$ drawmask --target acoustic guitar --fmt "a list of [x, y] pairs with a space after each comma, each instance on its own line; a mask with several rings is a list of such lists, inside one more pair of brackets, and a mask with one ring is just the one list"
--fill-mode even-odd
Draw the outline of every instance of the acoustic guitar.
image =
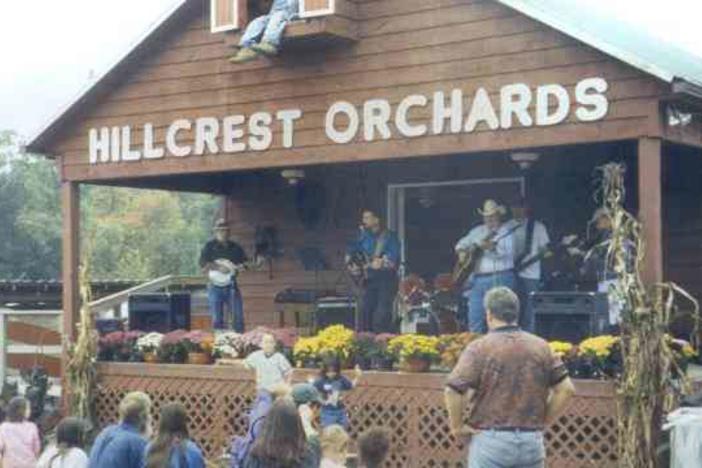
[[463, 259], [459, 258], [454, 267], [452, 277], [454, 287], [459, 287], [464, 284], [467, 279], [471, 276], [482, 258], [484, 251], [480, 246], [483, 242], [490, 241], [496, 243], [510, 235], [517, 229], [522, 226], [522, 223], [517, 224], [501, 235], [497, 236], [497, 231], [492, 232], [487, 236], [478, 244], [473, 244], [463, 251], [466, 253]]

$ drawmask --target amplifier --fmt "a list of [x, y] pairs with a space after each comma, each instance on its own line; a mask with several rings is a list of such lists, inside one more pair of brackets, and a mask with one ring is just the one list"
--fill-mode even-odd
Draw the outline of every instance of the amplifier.
[[315, 330], [319, 330], [329, 326], [338, 324], [343, 325], [347, 328], [356, 329], [356, 300], [350, 297], [334, 296], [332, 297], [321, 297], [316, 301], [314, 315], [314, 320]]
[[608, 300], [606, 293], [587, 292], [539, 292], [530, 294], [529, 301], [535, 315], [536, 323], [536, 334], [548, 340], [559, 340], [577, 343], [588, 337], [606, 333], [609, 325]]
[[184, 329], [189, 330], [191, 325], [191, 297], [189, 293], [146, 293], [130, 295], [128, 300], [129, 318], [129, 329], [150, 332], [166, 333], [178, 329]]

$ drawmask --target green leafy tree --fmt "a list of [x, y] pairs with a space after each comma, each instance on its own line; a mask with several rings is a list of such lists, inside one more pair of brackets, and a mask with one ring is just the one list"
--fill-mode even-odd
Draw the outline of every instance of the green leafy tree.
[[[168, 274], [197, 274], [199, 269], [197, 263], [200, 249], [208, 237], [218, 205], [216, 197], [208, 195], [87, 185], [81, 190], [82, 244], [92, 244], [92, 278], [145, 280]], [[61, 242], [61, 216], [58, 175], [54, 162], [45, 158], [25, 153], [19, 146], [17, 137], [12, 132], [0, 132], [0, 278], [28, 278], [35, 279], [58, 278], [60, 274]]]

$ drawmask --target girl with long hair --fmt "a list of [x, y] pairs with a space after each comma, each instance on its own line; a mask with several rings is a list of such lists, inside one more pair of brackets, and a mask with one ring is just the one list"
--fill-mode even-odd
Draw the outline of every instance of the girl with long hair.
[[78, 418], [68, 417], [61, 420], [56, 429], [56, 443], [48, 447], [41, 456], [37, 464], [37, 468], [86, 468], [88, 465], [88, 458], [84, 450], [85, 444], [85, 425], [84, 421]]
[[190, 440], [187, 425], [187, 415], [183, 406], [178, 403], [169, 403], [161, 409], [158, 432], [154, 441], [149, 444], [146, 449], [145, 468], [205, 468], [204, 458], [198, 446]]
[[0, 426], [0, 468], [35, 468], [41, 447], [38, 429], [36, 425], [29, 420], [31, 410], [29, 401], [22, 397], [13, 397], [7, 407], [6, 419]]
[[319, 468], [319, 454], [307, 440], [299, 413], [295, 404], [288, 400], [284, 399], [275, 402], [267, 416], [261, 432], [244, 464], [244, 468]]

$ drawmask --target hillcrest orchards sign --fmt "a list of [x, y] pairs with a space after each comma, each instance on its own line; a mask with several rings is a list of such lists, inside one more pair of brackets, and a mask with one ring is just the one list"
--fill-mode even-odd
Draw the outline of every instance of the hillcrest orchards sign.
[[[577, 82], [572, 97], [564, 86], [557, 84], [544, 84], [533, 89], [522, 83], [504, 85], [499, 92], [499, 97], [491, 98], [486, 89], [481, 87], [471, 93], [467, 105], [464, 99], [467, 91], [455, 88], [449, 93], [437, 91], [430, 97], [423, 94], [408, 95], [394, 107], [385, 99], [371, 99], [358, 106], [345, 101], [334, 102], [328, 109], [323, 124], [327, 139], [334, 144], [348, 144], [358, 137], [367, 142], [390, 139], [394, 137], [416, 138], [428, 135], [471, 133], [480, 125], [494, 131], [507, 130], [519, 123], [522, 127], [551, 126], [564, 122], [571, 114], [578, 122], [590, 122], [604, 119], [610, 106], [607, 97], [608, 83], [604, 78], [592, 77]], [[303, 112], [300, 108], [280, 110], [275, 113], [261, 111], [248, 115], [236, 114], [218, 118], [176, 119], [166, 128], [164, 143], [156, 144], [154, 126], [148, 122], [142, 126], [141, 138], [132, 138], [132, 125], [94, 128], [89, 131], [89, 156], [91, 164], [98, 164], [161, 159], [166, 157], [179, 158], [208, 154], [222, 154], [249, 151], [265, 151], [274, 144], [274, 137], [280, 138], [283, 148], [294, 148], [296, 121], [302, 117]], [[430, 109], [430, 117], [421, 123], [412, 118], [412, 114], [420, 109]], [[274, 134], [273, 125], [278, 125], [281, 130]]]

